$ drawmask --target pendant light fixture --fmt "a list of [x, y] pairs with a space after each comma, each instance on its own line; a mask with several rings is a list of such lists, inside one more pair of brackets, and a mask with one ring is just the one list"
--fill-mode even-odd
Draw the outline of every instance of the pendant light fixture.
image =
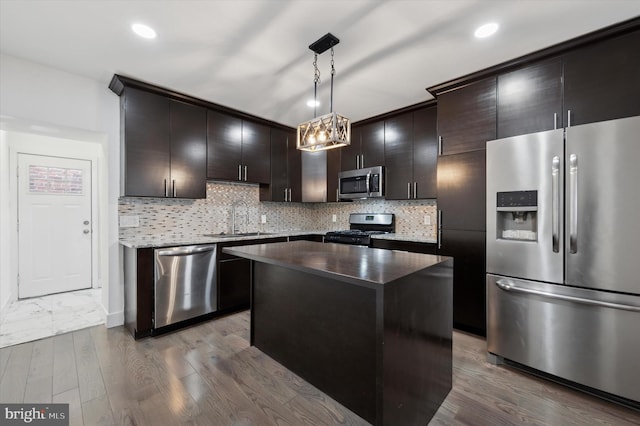
[[[314, 118], [299, 125], [297, 129], [297, 149], [308, 151], [317, 151], [346, 146], [350, 145], [351, 131], [351, 124], [349, 119], [343, 116], [333, 112], [333, 85], [335, 72], [334, 63], [334, 51], [333, 47], [339, 43], [339, 39], [330, 33], [328, 33], [308, 47], [314, 52]], [[320, 73], [317, 66], [317, 56], [329, 49], [331, 52], [331, 80], [330, 113], [318, 117], [316, 116], [317, 100], [317, 87], [320, 80]]]

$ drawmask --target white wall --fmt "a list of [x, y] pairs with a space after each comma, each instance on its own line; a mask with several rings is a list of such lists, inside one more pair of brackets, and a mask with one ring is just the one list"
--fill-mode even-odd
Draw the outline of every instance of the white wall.
[[10, 248], [9, 239], [10, 231], [8, 228], [10, 213], [10, 204], [6, 198], [9, 193], [9, 178], [8, 174], [9, 166], [9, 155], [7, 137], [7, 132], [0, 129], [0, 172], [0, 202], [0, 311], [6, 306], [11, 297], [11, 285], [9, 264]]
[[[123, 324], [123, 290], [120, 278], [118, 232], [119, 162], [119, 98], [107, 88], [108, 83], [93, 80], [7, 55], [0, 55], [0, 129], [39, 132], [38, 126], [56, 128], [61, 136], [76, 140], [88, 137], [101, 142], [106, 163], [102, 168], [107, 185], [103, 189], [102, 206], [105, 210], [107, 219], [98, 236], [104, 243], [108, 267], [103, 276], [108, 278], [103, 285], [103, 301], [107, 315], [107, 326]], [[6, 195], [1, 189], [8, 185], [8, 168], [4, 167], [8, 154], [6, 136], [0, 135], [0, 165], [0, 204], [5, 205]], [[7, 216], [0, 209], [0, 236], [8, 235], [10, 231]], [[0, 244], [1, 266], [8, 262], [8, 252], [16, 248]], [[2, 273], [0, 287], [0, 305], [4, 297], [5, 281], [13, 278]]]

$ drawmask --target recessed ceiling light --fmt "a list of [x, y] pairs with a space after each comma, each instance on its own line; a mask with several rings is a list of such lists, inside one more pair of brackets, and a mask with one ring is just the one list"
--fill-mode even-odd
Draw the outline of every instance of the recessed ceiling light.
[[497, 23], [487, 23], [477, 28], [474, 34], [476, 38], [483, 38], [488, 37], [492, 35], [497, 31], [499, 27]]
[[306, 105], [311, 108], [315, 107], [320, 106], [320, 102], [316, 100], [312, 99], [311, 99], [307, 101]]
[[146, 25], [138, 23], [134, 23], [131, 27], [134, 32], [135, 33], [143, 38], [152, 39], [156, 37], [156, 32], [150, 27]]

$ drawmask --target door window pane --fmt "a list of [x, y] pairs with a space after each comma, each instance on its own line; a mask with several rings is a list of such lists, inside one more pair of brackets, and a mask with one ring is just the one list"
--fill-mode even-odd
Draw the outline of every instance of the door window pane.
[[76, 169], [31, 165], [29, 167], [29, 192], [33, 193], [52, 194], [75, 195], [82, 195], [83, 191], [83, 170]]

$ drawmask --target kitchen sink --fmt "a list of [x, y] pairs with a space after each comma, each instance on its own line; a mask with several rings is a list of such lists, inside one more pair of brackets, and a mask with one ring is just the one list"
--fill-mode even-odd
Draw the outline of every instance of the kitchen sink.
[[213, 234], [204, 234], [202, 235], [206, 237], [225, 238], [232, 238], [250, 236], [254, 236], [271, 235], [274, 233], [264, 232], [246, 232], [244, 233], [239, 233], [229, 234], [225, 233]]

